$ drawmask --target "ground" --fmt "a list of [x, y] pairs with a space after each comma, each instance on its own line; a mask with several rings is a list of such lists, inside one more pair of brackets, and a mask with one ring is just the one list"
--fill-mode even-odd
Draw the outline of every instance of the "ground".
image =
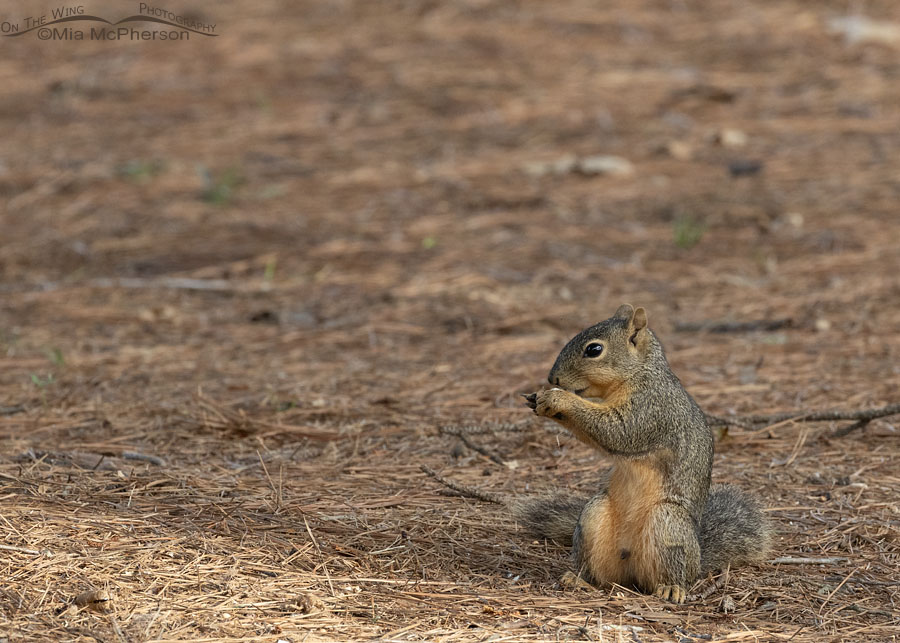
[[[529, 412], [518, 394], [540, 389], [557, 352], [569, 337], [628, 302], [644, 306], [676, 372], [707, 413], [719, 415], [866, 408], [897, 402], [900, 352], [900, 84], [898, 14], [893, 2], [497, 0], [278, 2], [165, 7], [216, 30], [184, 41], [42, 41], [36, 32], [1, 38], [0, 223], [0, 635], [19, 640], [318, 640], [895, 641], [900, 628], [897, 416], [885, 417], [843, 437], [832, 437], [841, 422], [781, 422], [767, 428], [719, 430], [713, 477], [759, 493], [777, 529], [773, 558], [832, 557], [828, 564], [771, 563], [730, 571], [725, 585], [681, 607], [624, 588], [564, 591], [556, 581], [569, 568], [565, 547], [532, 539], [497, 505], [451, 495], [419, 467], [492, 493], [527, 495], [555, 489], [589, 492], [606, 460]], [[85, 12], [116, 22], [138, 8], [108, 1], [85, 5]], [[476, 426], [468, 446], [441, 427]], [[0, 21], [21, 21], [26, 14], [6, 4]], [[752, 323], [713, 332], [719, 322]]]

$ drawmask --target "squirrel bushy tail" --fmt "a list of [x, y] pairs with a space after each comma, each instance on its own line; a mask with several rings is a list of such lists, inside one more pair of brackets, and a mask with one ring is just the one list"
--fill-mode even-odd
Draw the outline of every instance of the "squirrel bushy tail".
[[[698, 536], [701, 553], [701, 573], [723, 569], [729, 565], [735, 566], [762, 560], [769, 551], [771, 534], [768, 523], [759, 506], [752, 496], [734, 485], [718, 484], [711, 487], [704, 511]], [[554, 540], [564, 545], [570, 545], [583, 508], [591, 498], [557, 495], [513, 502], [510, 507], [517, 520], [534, 536]]]
[[583, 508], [591, 498], [584, 496], [578, 497], [560, 495], [533, 498], [526, 500], [515, 500], [509, 506], [516, 519], [523, 525], [527, 532], [536, 537], [554, 540], [566, 546], [571, 546], [573, 541], [573, 535]]

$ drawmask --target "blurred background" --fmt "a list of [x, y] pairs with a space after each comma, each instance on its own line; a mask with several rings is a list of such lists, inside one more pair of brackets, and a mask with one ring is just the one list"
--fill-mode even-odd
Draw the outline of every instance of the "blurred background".
[[[448, 441], [433, 429], [445, 423], [528, 420], [517, 394], [540, 388], [560, 346], [581, 328], [610, 316], [622, 302], [645, 306], [676, 371], [707, 412], [720, 413], [879, 405], [897, 393], [900, 342], [900, 156], [900, 11], [894, 2], [685, 0], [543, 2], [536, 0], [235, 1], [158, 4], [187, 20], [214, 26], [215, 37], [194, 33], [180, 41], [91, 40], [92, 22], [64, 23], [87, 34], [83, 41], [0, 34], [0, 400], [3, 452], [11, 471], [27, 460], [37, 476], [87, 466], [62, 451], [121, 457], [124, 448], [163, 457], [169, 479], [204, 486], [244, 484], [267, 495], [269, 472], [286, 471], [278, 515], [293, 502], [310, 508], [419, 489], [418, 463], [450, 464]], [[895, 427], [884, 421], [832, 448], [795, 428], [721, 445], [717, 470], [766, 491], [769, 506], [807, 504], [802, 483], [829, 462], [825, 477], [896, 465]], [[491, 482], [512, 491], [526, 483], [583, 485], [598, 456], [545, 436], [503, 446], [526, 469]], [[45, 2], [5, 3], [0, 21], [13, 25], [57, 8]], [[95, 1], [83, 10], [113, 22], [138, 12], [138, 3]], [[118, 465], [80, 477], [86, 497], [99, 492], [97, 478], [128, 470]], [[329, 561], [329, 531], [357, 529], [338, 520], [323, 526], [316, 549]], [[539, 478], [548, 459], [581, 463]], [[481, 483], [482, 462], [457, 472]], [[787, 527], [789, 547], [813, 546]], [[331, 634], [363, 626], [350, 615]], [[159, 32], [163, 25], [134, 21], [129, 28]], [[383, 520], [407, 520], [377, 503]], [[59, 526], [48, 534], [68, 533], [62, 505]], [[421, 506], [451, 502], [430, 493]]]
[[[838, 350], [867, 323], [896, 332], [898, 248], [898, 29], [893, 3], [679, 2], [612, 3], [468, 2], [341, 2], [173, 5], [172, 13], [215, 27], [216, 38], [195, 34], [179, 42], [41, 41], [35, 32], [3, 40], [3, 219], [0, 260], [7, 345], [60, 348], [73, 362], [126, 346], [158, 348], [161, 338], [197, 353], [194, 366], [178, 374], [186, 386], [232, 375], [245, 380], [248, 362], [274, 376], [292, 355], [289, 376], [327, 387], [326, 374], [302, 371], [317, 355], [331, 366], [366, 365], [368, 385], [402, 390], [409, 374], [454, 358], [448, 386], [488, 370], [498, 375], [525, 363], [524, 378], [541, 374], [562, 337], [609, 315], [623, 300], [645, 305], [657, 327], [722, 319], [788, 319], [799, 331], [837, 332], [829, 350]], [[485, 334], [523, 337], [513, 350], [462, 360], [458, 346], [474, 346]], [[286, 337], [320, 338], [299, 355], [271, 349]], [[778, 335], [763, 347], [739, 343], [732, 351], [783, 353], [793, 348]], [[86, 9], [113, 22], [134, 8], [108, 1]], [[20, 24], [24, 7], [9, 7], [3, 20]], [[211, 351], [210, 339], [235, 345], [235, 351]], [[553, 341], [528, 337], [550, 329]], [[433, 347], [457, 344], [452, 356]], [[72, 22], [85, 31], [100, 23]]]

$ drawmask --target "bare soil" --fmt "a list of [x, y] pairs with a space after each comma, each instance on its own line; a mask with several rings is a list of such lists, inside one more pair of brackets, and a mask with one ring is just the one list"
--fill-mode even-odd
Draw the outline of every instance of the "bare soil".
[[[206, 3], [190, 12], [221, 34], [178, 42], [41, 42], [34, 33], [0, 40], [0, 532], [0, 636], [9, 641], [316, 640], [896, 641], [900, 632], [900, 452], [895, 415], [839, 438], [828, 436], [843, 423], [784, 422], [754, 430], [734, 426], [719, 432], [714, 477], [760, 493], [777, 528], [775, 557], [836, 558], [829, 564], [770, 563], [730, 571], [726, 583], [702, 599], [679, 607], [623, 588], [566, 592], [556, 582], [569, 565], [564, 547], [530, 539], [499, 506], [449, 495], [420, 466], [489, 492], [524, 495], [552, 489], [591, 490], [605, 458], [529, 414], [518, 394], [539, 389], [558, 350], [578, 329], [607, 317], [623, 302], [644, 305], [677, 373], [705, 410], [718, 415], [863, 408], [897, 402], [900, 373], [900, 45], [895, 2], [498, 0]], [[842, 36], [831, 21], [859, 11], [882, 29]], [[133, 9], [117, 2], [98, 2], [87, 11], [115, 21]], [[485, 426], [467, 446], [441, 426]], [[704, 323], [777, 322], [716, 334]], [[597, 155], [627, 159], [612, 172], [597, 170]], [[6, 5], [2, 21], [22, 18]]]

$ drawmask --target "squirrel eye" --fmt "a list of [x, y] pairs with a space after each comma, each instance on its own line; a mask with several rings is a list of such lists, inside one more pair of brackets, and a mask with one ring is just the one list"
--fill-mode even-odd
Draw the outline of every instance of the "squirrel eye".
[[598, 357], [602, 354], [603, 350], [603, 345], [599, 343], [590, 343], [584, 350], [584, 357], [590, 358], [594, 358]]

